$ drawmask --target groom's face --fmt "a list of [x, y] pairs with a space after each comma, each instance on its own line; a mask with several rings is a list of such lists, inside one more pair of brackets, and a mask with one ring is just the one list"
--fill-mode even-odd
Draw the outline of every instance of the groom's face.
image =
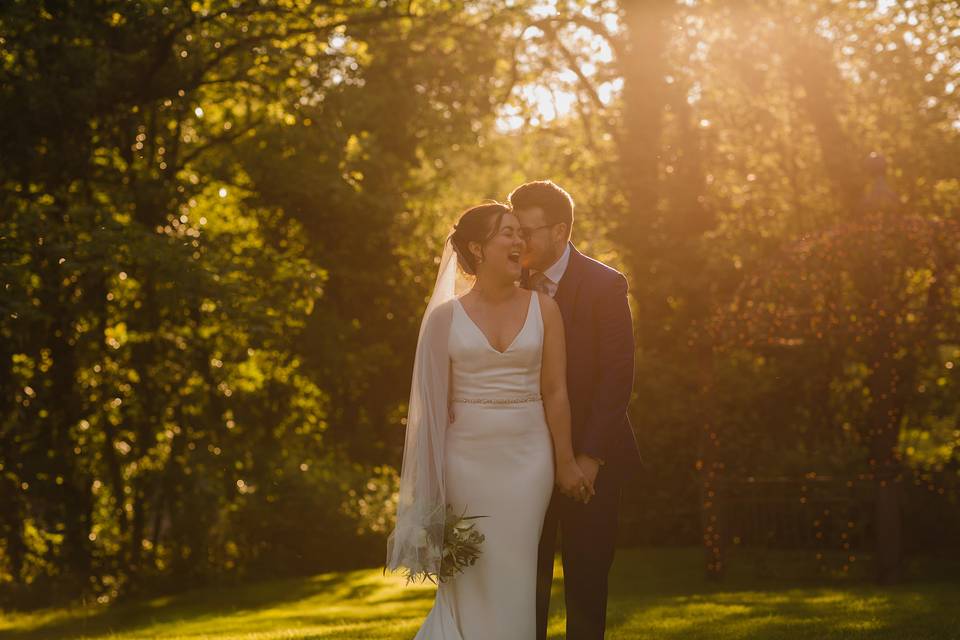
[[532, 207], [513, 211], [519, 219], [521, 229], [525, 237], [525, 243], [526, 247], [521, 259], [522, 265], [527, 268], [536, 271], [544, 270], [554, 263], [562, 251], [564, 242], [558, 242], [558, 228], [549, 225], [542, 207]]

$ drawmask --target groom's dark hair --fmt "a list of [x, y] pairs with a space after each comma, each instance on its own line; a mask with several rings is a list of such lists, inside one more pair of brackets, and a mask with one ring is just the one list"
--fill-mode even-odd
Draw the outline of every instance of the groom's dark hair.
[[541, 180], [524, 183], [509, 193], [508, 199], [512, 209], [519, 210], [540, 207], [544, 212], [545, 219], [548, 224], [567, 223], [568, 239], [572, 231], [572, 227], [574, 216], [574, 202], [569, 193], [550, 180]]

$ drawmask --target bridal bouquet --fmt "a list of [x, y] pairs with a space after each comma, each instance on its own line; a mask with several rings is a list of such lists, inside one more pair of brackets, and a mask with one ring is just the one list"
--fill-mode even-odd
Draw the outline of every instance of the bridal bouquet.
[[[406, 574], [407, 582], [429, 580], [435, 583], [444, 582], [475, 563], [480, 554], [479, 545], [485, 540], [484, 535], [475, 528], [475, 524], [466, 522], [488, 516], [466, 516], [465, 512], [458, 515], [448, 503], [446, 510], [442, 540], [442, 559], [439, 572], [426, 570], [410, 571]], [[441, 541], [433, 541], [427, 530], [422, 529], [418, 541], [419, 546], [424, 547]]]

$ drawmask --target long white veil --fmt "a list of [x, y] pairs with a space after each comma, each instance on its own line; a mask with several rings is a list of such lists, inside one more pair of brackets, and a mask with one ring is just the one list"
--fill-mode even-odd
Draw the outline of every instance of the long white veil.
[[445, 432], [448, 425], [450, 370], [448, 344], [454, 297], [462, 287], [463, 281], [458, 282], [457, 259], [449, 234], [444, 245], [434, 289], [421, 321], [413, 370], [411, 390], [407, 416], [405, 442], [399, 488], [396, 525], [387, 542], [386, 570], [407, 568], [409, 577], [426, 577], [427, 573], [438, 574], [442, 558], [446, 503], [443, 471]]

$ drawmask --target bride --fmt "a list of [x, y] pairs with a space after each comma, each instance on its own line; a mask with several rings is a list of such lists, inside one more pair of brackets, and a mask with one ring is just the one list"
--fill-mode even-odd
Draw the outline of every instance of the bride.
[[[559, 308], [550, 296], [519, 288], [521, 253], [525, 247], [519, 221], [507, 205], [492, 203], [469, 208], [461, 217], [446, 242], [435, 287], [421, 325], [412, 379], [396, 526], [388, 541], [386, 568], [438, 574], [442, 557], [442, 535], [447, 504], [458, 514], [485, 516], [472, 522], [484, 536], [477, 562], [439, 585], [434, 604], [415, 640], [530, 640], [535, 637], [537, 553], [545, 515], [555, 482], [566, 495], [587, 503], [594, 491], [574, 459], [566, 384], [564, 331]], [[472, 289], [457, 298], [458, 265], [461, 273], [474, 278]]]

